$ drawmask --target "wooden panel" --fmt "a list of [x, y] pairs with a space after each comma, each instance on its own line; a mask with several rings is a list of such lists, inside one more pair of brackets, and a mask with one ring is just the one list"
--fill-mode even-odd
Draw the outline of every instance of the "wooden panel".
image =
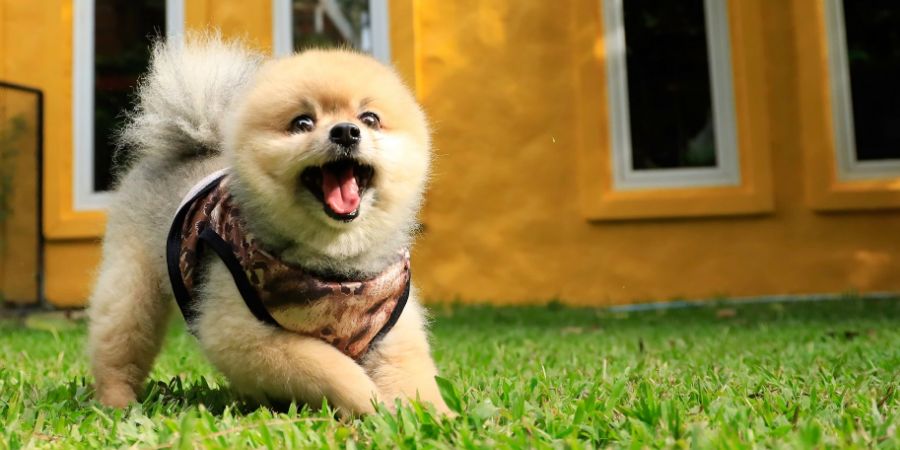
[[38, 96], [34, 93], [21, 91], [0, 86], [0, 299], [16, 303], [35, 303], [38, 298], [38, 259], [39, 255], [38, 204], [37, 150], [38, 142]]

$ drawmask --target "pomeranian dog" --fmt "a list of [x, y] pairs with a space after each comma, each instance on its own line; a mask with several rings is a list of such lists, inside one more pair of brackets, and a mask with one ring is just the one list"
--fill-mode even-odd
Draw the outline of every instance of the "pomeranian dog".
[[430, 354], [424, 313], [409, 282], [409, 250], [430, 166], [430, 137], [424, 112], [393, 70], [363, 54], [348, 50], [312, 50], [280, 59], [267, 59], [220, 37], [192, 37], [181, 45], [160, 43], [154, 46], [149, 72], [138, 87], [138, 103], [120, 137], [128, 169], [120, 178], [109, 211], [100, 270], [89, 304], [89, 350], [98, 399], [105, 405], [122, 407], [136, 400], [160, 347], [173, 304], [177, 304], [207, 358], [227, 377], [234, 391], [265, 404], [275, 401], [298, 401], [318, 406], [324, 398], [344, 414], [373, 413], [375, 404], [420, 399], [448, 413], [435, 382], [436, 370]]

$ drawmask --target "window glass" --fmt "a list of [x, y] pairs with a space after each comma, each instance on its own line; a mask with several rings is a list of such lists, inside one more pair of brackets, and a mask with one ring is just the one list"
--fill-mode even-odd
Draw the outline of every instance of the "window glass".
[[152, 37], [163, 36], [165, 32], [165, 0], [95, 0], [95, 25], [94, 128], [94, 191], [110, 190], [113, 179], [113, 157], [115, 146], [115, 133], [122, 127], [124, 110], [129, 107], [138, 78], [146, 71], [149, 61], [149, 48]]
[[843, 1], [848, 65], [850, 76], [854, 130], [856, 145], [856, 160], [861, 161], [900, 159], [900, 16], [900, 4], [892, 0], [876, 0], [864, 1]]
[[633, 170], [680, 168], [717, 167], [717, 162], [711, 96], [709, 60], [703, 0], [624, 0], [623, 6], [626, 52], [629, 112], [631, 132], [631, 165]]
[[293, 47], [296, 51], [312, 47], [349, 46], [364, 51], [371, 52], [371, 30], [368, 0], [292, 0], [292, 33]]

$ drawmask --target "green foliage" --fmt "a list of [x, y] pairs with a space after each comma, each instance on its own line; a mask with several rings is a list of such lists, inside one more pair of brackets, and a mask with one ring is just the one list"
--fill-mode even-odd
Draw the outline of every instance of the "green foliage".
[[645, 448], [752, 448], [899, 447], [900, 399], [896, 386], [900, 372], [900, 300], [844, 301], [730, 307], [726, 315], [713, 306], [678, 310], [626, 313], [592, 309], [544, 308], [438, 307], [433, 331], [435, 355], [442, 374], [438, 385], [459, 416], [451, 419], [438, 418], [430, 407], [415, 404], [391, 414], [382, 406], [378, 415], [354, 420], [336, 420], [326, 404], [321, 412], [293, 404], [279, 412], [240, 401], [225, 386], [224, 380], [204, 361], [192, 337], [179, 325], [174, 327], [139, 404], [124, 411], [105, 408], [93, 401], [83, 348], [84, 324], [73, 327], [28, 329], [18, 322], [0, 321], [0, 447], [94, 448], [117, 447], [162, 448], [581, 448], [612, 447]]

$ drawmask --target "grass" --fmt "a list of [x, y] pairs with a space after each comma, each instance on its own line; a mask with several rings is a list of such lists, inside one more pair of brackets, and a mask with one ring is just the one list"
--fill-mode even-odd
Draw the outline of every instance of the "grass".
[[568, 309], [555, 305], [526, 308], [440, 307], [435, 311], [434, 346], [448, 402], [462, 412], [456, 419], [440, 420], [426, 407], [416, 406], [355, 420], [336, 420], [330, 413], [293, 405], [281, 412], [245, 404], [230, 394], [223, 379], [206, 363], [182, 327], [175, 326], [153, 372], [142, 403], [124, 411], [105, 409], [92, 400], [83, 348], [84, 324], [60, 325], [32, 320], [28, 327], [15, 320], [0, 321], [0, 447], [139, 447], [143, 448], [426, 447], [460, 448], [725, 447], [867, 447], [900, 448], [897, 426], [900, 422], [900, 301], [847, 299], [842, 301], [705, 307], [626, 314], [594, 309]]

